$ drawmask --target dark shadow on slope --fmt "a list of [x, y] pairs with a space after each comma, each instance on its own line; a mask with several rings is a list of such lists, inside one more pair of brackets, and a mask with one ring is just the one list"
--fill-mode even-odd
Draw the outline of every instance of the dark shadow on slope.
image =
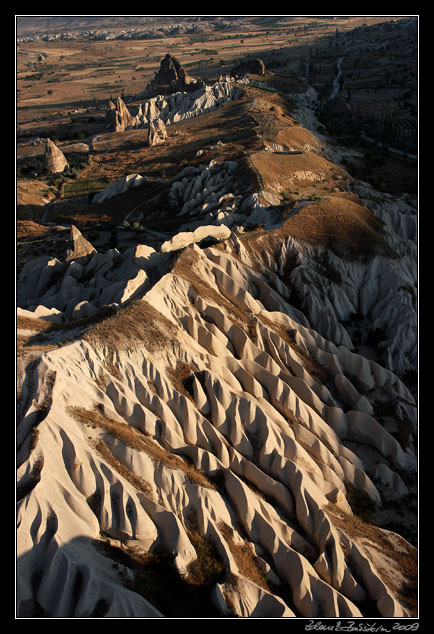
[[[72, 540], [57, 550], [52, 545], [53, 529], [49, 526], [39, 541], [32, 549], [17, 560], [17, 588], [16, 618], [116, 618], [115, 614], [108, 614], [117, 586], [125, 592], [125, 614], [133, 610], [128, 604], [128, 591], [140, 595], [166, 618], [221, 618], [222, 616], [211, 599], [210, 593], [216, 583], [221, 583], [226, 579], [227, 573], [213, 544], [195, 532], [189, 532], [189, 537], [196, 550], [198, 559], [190, 564], [187, 577], [181, 576], [173, 563], [173, 556], [160, 544], [147, 553], [126, 545], [118, 546], [104, 536], [96, 540], [83, 537]], [[128, 618], [158, 618], [145, 612], [130, 614]], [[61, 614], [57, 613], [56, 597], [61, 598], [64, 610]], [[97, 576], [100, 581], [100, 592], [91, 579]], [[65, 579], [59, 573], [59, 566], [64, 568]], [[122, 604], [122, 594], [118, 593], [117, 602]], [[63, 587], [67, 595], [66, 600], [63, 594]]]

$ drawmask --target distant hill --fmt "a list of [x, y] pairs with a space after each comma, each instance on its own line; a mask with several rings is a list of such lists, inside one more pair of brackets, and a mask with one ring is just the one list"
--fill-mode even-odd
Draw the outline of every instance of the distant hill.
[[[17, 35], [20, 36], [26, 33], [32, 33], [36, 31], [46, 31], [82, 29], [92, 28], [117, 27], [124, 27], [132, 25], [142, 25], [146, 23], [165, 22], [172, 19], [170, 16], [69, 16], [17, 16], [16, 20], [17, 30]], [[176, 20], [180, 20], [180, 16], [176, 16]]]

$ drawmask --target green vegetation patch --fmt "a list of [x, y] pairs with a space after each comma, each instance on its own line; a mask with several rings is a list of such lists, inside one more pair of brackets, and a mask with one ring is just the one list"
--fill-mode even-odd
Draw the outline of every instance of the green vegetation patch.
[[72, 182], [68, 182], [64, 184], [62, 192], [62, 198], [69, 198], [81, 195], [84, 195], [92, 193], [97, 193], [101, 191], [106, 188], [109, 183], [109, 180], [105, 178], [100, 178], [96, 179], [89, 180], [79, 179]]

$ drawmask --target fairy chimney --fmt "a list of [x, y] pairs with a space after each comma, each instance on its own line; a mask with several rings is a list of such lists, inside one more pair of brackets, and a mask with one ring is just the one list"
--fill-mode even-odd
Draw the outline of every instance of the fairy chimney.
[[66, 167], [70, 167], [64, 155], [60, 149], [51, 141], [51, 139], [47, 138], [44, 159], [44, 163], [49, 173], [54, 174], [54, 173], [63, 172]]
[[71, 225], [71, 232], [69, 242], [69, 247], [66, 253], [65, 261], [70, 262], [75, 261], [81, 264], [86, 264], [96, 251], [96, 250], [91, 243], [87, 241], [75, 225]]
[[115, 105], [110, 99], [109, 101], [106, 114], [109, 129], [116, 132], [123, 131], [129, 127], [134, 127], [135, 119], [131, 114], [121, 97], [118, 96]]
[[157, 118], [149, 123], [148, 146], [153, 146], [159, 144], [163, 142], [167, 139], [167, 130], [165, 125], [161, 118]]

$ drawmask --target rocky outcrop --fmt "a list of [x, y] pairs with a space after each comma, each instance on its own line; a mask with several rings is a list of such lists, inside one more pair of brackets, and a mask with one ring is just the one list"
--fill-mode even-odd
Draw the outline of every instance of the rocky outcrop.
[[153, 146], [164, 142], [167, 138], [167, 132], [166, 127], [164, 123], [161, 118], [158, 117], [149, 123], [148, 145]]
[[134, 126], [135, 122], [135, 118], [129, 111], [122, 98], [118, 96], [116, 102], [116, 106], [110, 99], [109, 101], [106, 116], [109, 129], [116, 132], [123, 131]]
[[[150, 146], [166, 138], [165, 126], [186, 119], [192, 118], [211, 111], [223, 104], [238, 98], [241, 94], [241, 89], [228, 82], [217, 82], [212, 85], [207, 85], [197, 88], [194, 92], [180, 91], [165, 96], [161, 94], [147, 99], [139, 106], [135, 115], [131, 114], [122, 100], [118, 97], [116, 106], [111, 100], [108, 105], [107, 114], [108, 128], [113, 131], [120, 131], [130, 128], [150, 128]], [[156, 130], [151, 129], [151, 122]]]
[[112, 249], [103, 254], [96, 251], [93, 247], [81, 234], [74, 225], [71, 232], [73, 247], [68, 251], [64, 263], [48, 256], [28, 262], [22, 269], [19, 279], [18, 305], [29, 315], [35, 316], [41, 312], [54, 311], [55, 320], [73, 320], [92, 315], [105, 305], [116, 309], [146, 290], [149, 286], [148, 273], [156, 270], [155, 263], [152, 259], [155, 250], [145, 245], [129, 248], [121, 255], [117, 249]]
[[182, 249], [191, 244], [208, 242], [211, 244], [220, 240], [228, 238], [231, 234], [231, 230], [225, 225], [209, 225], [207, 226], [201, 226], [191, 232], [182, 232], [177, 234], [171, 239], [165, 242], [161, 245], [160, 250], [163, 253]]
[[116, 106], [115, 105], [111, 99], [109, 99], [107, 106], [106, 114], [106, 118], [108, 125], [111, 125], [114, 119], [114, 114], [116, 110]]
[[143, 179], [142, 175], [136, 174], [130, 174], [123, 177], [118, 181], [113, 182], [108, 185], [105, 189], [95, 195], [92, 200], [92, 203], [101, 203], [117, 195], [121, 194], [125, 192], [129, 189], [137, 186], [142, 183]]
[[67, 251], [65, 260], [68, 262], [75, 261], [82, 264], [88, 261], [90, 256], [96, 252], [95, 248], [83, 236], [76, 226], [72, 225], [71, 230], [70, 243], [70, 247]]
[[169, 197], [169, 201], [172, 209], [177, 210], [177, 216], [185, 216], [197, 223], [206, 225], [213, 224], [222, 225], [220, 224], [230, 225], [238, 221], [243, 221], [247, 217], [238, 213], [243, 199], [237, 188], [236, 178], [238, 163], [234, 161], [224, 161], [220, 162], [212, 160], [209, 164], [196, 167], [189, 166], [183, 169], [172, 182]]
[[247, 74], [264, 75], [265, 73], [265, 65], [261, 58], [256, 58], [249, 60], [243, 61], [237, 65], [233, 67], [231, 73], [232, 77], [241, 77]]
[[69, 167], [68, 161], [66, 159], [63, 153], [51, 140], [52, 139], [46, 138], [46, 147], [44, 157], [44, 165], [49, 173], [52, 174], [56, 173], [63, 172], [65, 168]]
[[148, 88], [151, 93], [160, 93], [169, 94], [175, 92], [196, 90], [203, 82], [194, 79], [188, 76], [185, 70], [177, 59], [168, 53], [161, 61], [159, 71], [155, 73], [155, 77], [150, 83]]
[[228, 82], [217, 82], [211, 85], [206, 85], [199, 88], [192, 93], [180, 92], [165, 96], [161, 95], [147, 99], [141, 104], [136, 117], [136, 127], [146, 127], [158, 117], [164, 122], [166, 126], [179, 121], [195, 117], [214, 110], [223, 104], [236, 99], [241, 96], [241, 90]]

